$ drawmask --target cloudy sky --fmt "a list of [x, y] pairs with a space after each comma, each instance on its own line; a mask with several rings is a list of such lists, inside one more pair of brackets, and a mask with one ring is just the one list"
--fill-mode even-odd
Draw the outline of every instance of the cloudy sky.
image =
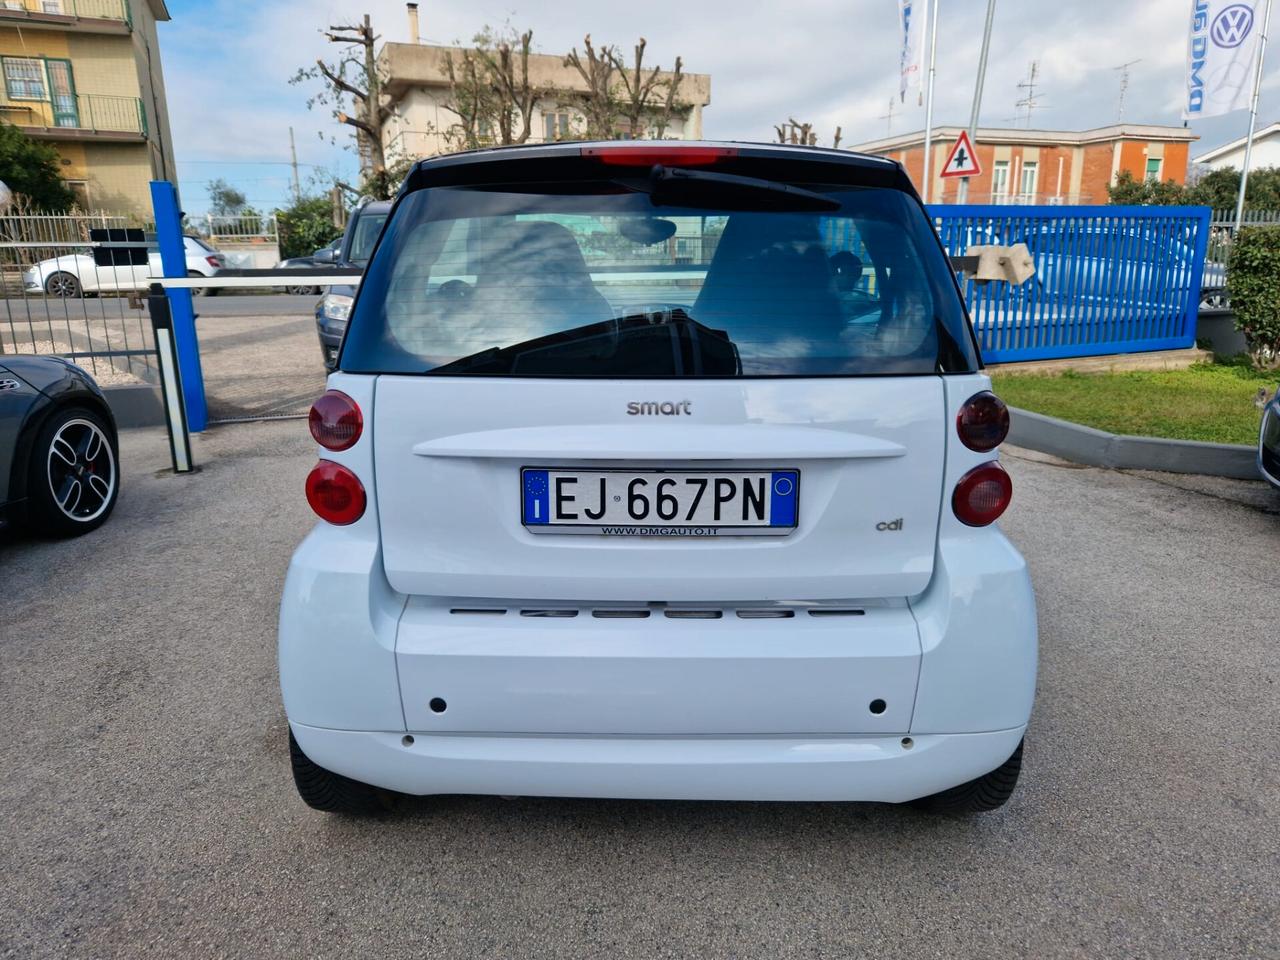
[[[595, 41], [630, 48], [641, 34], [649, 40], [647, 55], [665, 66], [682, 55], [686, 71], [712, 74], [712, 102], [704, 117], [709, 138], [769, 140], [774, 124], [790, 116], [814, 122], [825, 140], [840, 124], [846, 145], [886, 135], [889, 100], [894, 99], [893, 133], [922, 128], [924, 111], [911, 96], [906, 104], [896, 103], [899, 41], [896, 0], [647, 0], [643, 3], [611, 4], [595, 0], [546, 0], [521, 6], [518, 0], [421, 0], [422, 35], [429, 42], [455, 42], [490, 24], [532, 28], [538, 52], [563, 54], [589, 31]], [[268, 207], [288, 199], [288, 127], [294, 127], [304, 183], [356, 176], [348, 138], [323, 110], [307, 110], [308, 88], [287, 83], [296, 69], [332, 52], [319, 30], [369, 12], [383, 40], [407, 41], [405, 6], [401, 0], [167, 0], [174, 21], [159, 28], [184, 205], [191, 212], [205, 209], [207, 181], [220, 177], [240, 187], [255, 205]], [[1116, 122], [1120, 79], [1119, 65], [1133, 60], [1123, 114], [1127, 121], [1178, 124], [1190, 0], [998, 0], [981, 121], [983, 125], [1024, 125], [1014, 106], [1032, 60], [1040, 61], [1034, 127], [1078, 130]], [[935, 123], [965, 124], [970, 107], [986, 0], [941, 0]], [[1196, 152], [1245, 134], [1246, 111], [1196, 124]], [[1280, 47], [1275, 47], [1266, 70], [1259, 125], [1280, 119]]]

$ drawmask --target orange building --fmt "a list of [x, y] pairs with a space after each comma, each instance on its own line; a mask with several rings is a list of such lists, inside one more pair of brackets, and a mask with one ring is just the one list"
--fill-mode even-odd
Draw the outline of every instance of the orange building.
[[[978, 128], [975, 146], [982, 173], [969, 182], [968, 203], [1107, 204], [1107, 188], [1123, 170], [1139, 179], [1186, 181], [1190, 143], [1199, 138], [1184, 127], [1122, 124], [1082, 131]], [[923, 130], [850, 147], [855, 151], [889, 157], [902, 163], [919, 191], [923, 164]], [[930, 191], [926, 201], [936, 203], [956, 203], [959, 180], [939, 178], [942, 166], [963, 127], [936, 127], [933, 133]]]

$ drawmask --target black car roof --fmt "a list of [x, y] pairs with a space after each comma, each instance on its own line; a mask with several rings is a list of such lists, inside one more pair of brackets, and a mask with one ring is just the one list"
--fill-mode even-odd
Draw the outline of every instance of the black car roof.
[[532, 159], [542, 157], [580, 157], [584, 148], [666, 148], [676, 150], [687, 148], [735, 148], [741, 157], [813, 160], [843, 163], [856, 166], [899, 167], [897, 161], [884, 157], [825, 147], [743, 141], [635, 140], [607, 140], [603, 141], [573, 141], [488, 147], [439, 155], [421, 160], [414, 167], [414, 171], [464, 164], [513, 159]]
[[793, 175], [805, 174], [807, 179], [820, 179], [825, 175], [841, 181], [848, 179], [915, 192], [900, 163], [888, 158], [823, 147], [732, 141], [641, 140], [577, 141], [492, 147], [435, 156], [417, 162], [404, 181], [402, 193], [430, 186], [473, 183], [511, 177], [516, 180], [572, 177], [601, 169], [597, 158], [588, 154], [602, 150], [670, 150], [730, 148], [734, 153], [716, 165], [727, 169], [750, 167], [766, 176], [776, 172], [781, 179], [791, 179]]

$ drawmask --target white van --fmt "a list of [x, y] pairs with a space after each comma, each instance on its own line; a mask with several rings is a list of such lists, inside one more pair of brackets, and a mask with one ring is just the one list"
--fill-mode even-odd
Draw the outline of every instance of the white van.
[[1008, 409], [990, 392], [954, 275], [918, 198], [896, 162], [840, 151], [773, 145], [622, 142], [499, 148], [420, 162], [402, 188], [356, 297], [336, 370], [309, 421], [322, 457], [305, 484], [319, 522], [294, 554], [282, 600], [278, 653], [295, 779], [304, 801], [328, 812], [376, 811], [397, 793], [711, 799], [916, 801], [936, 811], [980, 811], [1000, 806], [1014, 789], [1034, 693], [1037, 651], [1035, 605], [1024, 560], [993, 523], [1010, 503], [1011, 485], [995, 454], [1008, 429]]

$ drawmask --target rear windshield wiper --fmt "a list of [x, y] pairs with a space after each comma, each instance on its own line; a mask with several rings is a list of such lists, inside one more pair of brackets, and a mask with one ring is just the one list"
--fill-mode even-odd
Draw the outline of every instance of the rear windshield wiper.
[[780, 182], [723, 173], [654, 165], [648, 181], [648, 191], [655, 205], [664, 205], [752, 211], [803, 211], [828, 212], [840, 209], [840, 202], [826, 195]]
[[697, 322], [681, 307], [659, 314], [630, 312], [608, 319], [502, 347], [491, 347], [423, 371], [432, 374], [455, 374], [510, 375], [527, 370], [536, 374], [581, 375], [741, 375], [741, 363], [738, 350], [724, 331], [714, 330]]

